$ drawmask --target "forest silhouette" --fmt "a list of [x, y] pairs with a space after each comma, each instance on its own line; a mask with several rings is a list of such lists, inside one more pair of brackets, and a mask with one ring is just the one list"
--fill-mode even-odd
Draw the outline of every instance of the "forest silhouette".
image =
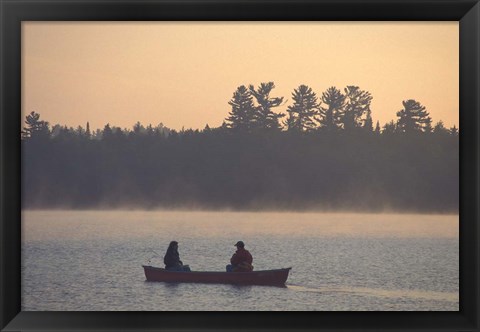
[[372, 94], [355, 86], [347, 86], [342, 90], [330, 86], [319, 98], [308, 85], [301, 85], [295, 89], [285, 113], [277, 112], [276, 108], [286, 104], [283, 97], [273, 97], [274, 82], [266, 82], [257, 87], [243, 85], [237, 88], [228, 104], [230, 108], [221, 126], [214, 128], [172, 130], [162, 124], [145, 126], [137, 122], [130, 130], [107, 125], [91, 132], [88, 122], [85, 127], [71, 128], [57, 124], [52, 127], [34, 111], [27, 115], [22, 133], [22, 204], [24, 208], [61, 208], [84, 209], [107, 208], [277, 210], [326, 210], [425, 212], [459, 213], [459, 133], [456, 127], [446, 128], [441, 120], [434, 125], [425, 107], [413, 99], [404, 100], [395, 114], [397, 119], [381, 126], [378, 121], [373, 125], [371, 108]]

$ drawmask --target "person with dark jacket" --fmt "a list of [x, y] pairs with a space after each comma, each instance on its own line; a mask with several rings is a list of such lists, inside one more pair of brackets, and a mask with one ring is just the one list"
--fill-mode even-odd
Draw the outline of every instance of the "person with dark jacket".
[[165, 267], [166, 270], [177, 271], [190, 271], [190, 269], [188, 265], [183, 265], [183, 263], [180, 259], [179, 257], [178, 246], [178, 242], [176, 241], [171, 241], [164, 257], [164, 261]]
[[227, 272], [250, 272], [254, 270], [252, 264], [253, 262], [253, 258], [249, 251], [245, 249], [244, 241], [238, 241], [235, 245], [237, 248], [237, 250], [231, 258], [231, 264], [227, 265], [226, 268]]

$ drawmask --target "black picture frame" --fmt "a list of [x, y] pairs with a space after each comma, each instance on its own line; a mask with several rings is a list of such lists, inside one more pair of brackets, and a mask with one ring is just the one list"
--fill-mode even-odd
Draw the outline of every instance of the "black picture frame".
[[[0, 179], [1, 246], [0, 325], [1, 331], [116, 330], [164, 331], [177, 330], [289, 330], [352, 330], [479, 331], [479, 194], [479, 112], [480, 6], [477, 0], [399, 0], [382, 1], [326, 0], [262, 0], [258, 1], [242, 0], [141, 0], [137, 1], [55, 0], [0, 0], [1, 22], [1, 46]], [[460, 310], [456, 312], [188, 312], [21, 312], [21, 155], [20, 151], [21, 103], [21, 21], [54, 21], [149, 21], [153, 20], [240, 21], [460, 21], [460, 272]]]

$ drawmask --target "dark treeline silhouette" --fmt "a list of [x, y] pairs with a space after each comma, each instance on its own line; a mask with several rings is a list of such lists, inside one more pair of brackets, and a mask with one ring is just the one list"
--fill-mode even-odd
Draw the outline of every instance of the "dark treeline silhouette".
[[433, 126], [426, 108], [414, 100], [405, 100], [396, 115], [397, 119], [381, 127], [378, 121], [373, 125], [370, 106], [372, 95], [356, 86], [348, 86], [342, 91], [332, 86], [319, 97], [307, 85], [300, 85], [292, 94], [292, 100], [285, 113], [275, 112], [275, 108], [285, 104], [284, 97], [272, 97], [273, 81], [256, 86], [239, 86], [229, 103], [231, 109], [221, 127], [211, 128], [207, 125], [203, 130], [172, 130], [161, 124], [155, 127], [136, 123], [131, 130], [106, 125], [102, 130], [91, 131], [89, 124], [75, 129], [57, 125], [52, 127], [34, 111], [27, 115], [22, 133], [23, 169], [23, 204], [25, 208], [107, 208], [136, 207], [140, 208], [269, 209], [297, 210], [306, 209], [372, 211], [457, 212], [459, 204], [459, 137], [457, 127], [446, 129], [441, 120]]

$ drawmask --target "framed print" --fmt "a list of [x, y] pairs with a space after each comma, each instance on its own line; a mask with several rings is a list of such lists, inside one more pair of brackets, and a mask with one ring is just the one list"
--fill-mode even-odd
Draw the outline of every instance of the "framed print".
[[181, 1], [2, 1], [1, 166], [1, 331], [40, 330], [375, 330], [418, 330], [479, 331], [478, 265], [479, 22], [480, 6], [477, 1]]

